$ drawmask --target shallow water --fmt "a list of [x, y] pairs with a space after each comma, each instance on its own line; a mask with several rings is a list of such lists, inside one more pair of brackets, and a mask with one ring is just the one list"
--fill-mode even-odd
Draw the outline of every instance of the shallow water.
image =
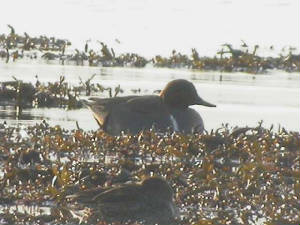
[[[0, 81], [12, 80], [12, 75], [27, 82], [35, 82], [34, 76], [38, 75], [40, 82], [59, 81], [59, 76], [64, 75], [69, 83], [79, 85], [79, 76], [84, 80], [95, 74], [97, 75], [92, 81], [103, 85], [107, 87], [114, 87], [120, 84], [124, 91], [123, 95], [132, 94], [131, 89], [141, 89], [141, 94], [151, 94], [156, 90], [162, 89], [168, 81], [178, 78], [183, 78], [191, 80], [195, 85], [201, 97], [208, 101], [217, 105], [216, 109], [200, 106], [193, 106], [201, 115], [205, 122], [205, 126], [207, 130], [215, 129], [220, 127], [222, 123], [228, 123], [232, 126], [256, 126], [259, 121], [263, 120], [266, 127], [270, 126], [274, 124], [276, 128], [279, 124], [289, 130], [296, 131], [300, 131], [299, 107], [300, 77], [298, 73], [287, 73], [279, 71], [274, 71], [268, 74], [262, 75], [253, 75], [240, 73], [203, 72], [188, 70], [160, 69], [149, 67], [143, 69], [129, 68], [105, 68], [82, 66], [67, 66], [20, 62], [6, 64], [0, 61]], [[78, 121], [80, 127], [86, 130], [93, 130], [99, 128], [94, 120], [91, 113], [86, 109], [68, 111], [61, 109], [30, 109], [24, 110], [23, 115], [19, 120], [16, 120], [14, 111], [10, 108], [1, 108], [0, 110], [0, 122], [5, 120], [10, 124], [17, 124], [26, 125], [35, 123], [45, 119], [52, 125], [58, 124], [69, 129], [73, 129], [77, 127], [75, 121]], [[219, 80], [222, 75], [222, 81]]]

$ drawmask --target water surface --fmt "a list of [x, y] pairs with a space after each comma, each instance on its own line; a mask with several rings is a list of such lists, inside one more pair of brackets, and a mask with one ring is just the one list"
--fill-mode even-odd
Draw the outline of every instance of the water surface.
[[[201, 97], [208, 101], [217, 105], [216, 109], [200, 106], [192, 106], [202, 115], [207, 130], [219, 128], [222, 123], [228, 123], [232, 126], [256, 126], [259, 121], [263, 120], [266, 127], [273, 125], [277, 126], [280, 125], [290, 130], [296, 131], [300, 131], [299, 89], [300, 83], [299, 84], [300, 77], [298, 73], [289, 73], [278, 71], [274, 71], [264, 75], [255, 75], [240, 73], [203, 72], [188, 70], [160, 69], [149, 67], [143, 69], [129, 68], [105, 68], [82, 66], [68, 66], [27, 63], [8, 63], [0, 62], [0, 81], [12, 80], [12, 75], [27, 82], [35, 82], [34, 76], [38, 75], [40, 82], [59, 81], [59, 76], [63, 75], [70, 84], [79, 85], [79, 76], [84, 80], [96, 73], [93, 83], [99, 83], [107, 87], [115, 87], [119, 84], [124, 91], [123, 95], [132, 94], [132, 89], [141, 89], [141, 94], [151, 94], [156, 90], [160, 90], [165, 86], [167, 82], [173, 79], [182, 78], [190, 80], [194, 83]], [[80, 127], [87, 130], [99, 128], [94, 120], [91, 113], [86, 109], [67, 111], [63, 109], [30, 109], [24, 110], [23, 115], [19, 121], [15, 119], [13, 109], [1, 107], [0, 110], [0, 121], [6, 121], [11, 124], [22, 124], [24, 125], [33, 124], [45, 118], [51, 125], [59, 124], [66, 128], [71, 129], [76, 128], [75, 120], [78, 121]], [[103, 98], [108, 96], [101, 95]]]

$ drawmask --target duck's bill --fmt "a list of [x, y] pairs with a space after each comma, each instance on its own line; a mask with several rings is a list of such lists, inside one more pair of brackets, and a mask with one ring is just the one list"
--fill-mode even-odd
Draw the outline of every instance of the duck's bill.
[[216, 105], [214, 104], [212, 104], [204, 100], [199, 97], [198, 102], [197, 100], [197, 105], [201, 105], [209, 107], [216, 107]]

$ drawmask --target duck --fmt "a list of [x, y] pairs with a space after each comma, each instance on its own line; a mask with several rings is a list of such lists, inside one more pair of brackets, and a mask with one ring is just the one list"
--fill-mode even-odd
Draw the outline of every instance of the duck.
[[84, 101], [84, 104], [92, 111], [93, 115], [100, 127], [102, 129], [107, 133], [114, 136], [117, 136], [123, 133], [126, 133], [134, 135], [144, 130], [148, 130], [153, 128], [157, 131], [162, 132], [173, 131], [187, 134], [198, 133], [202, 133], [204, 130], [204, 123], [202, 118], [197, 111], [189, 107], [193, 105], [201, 105], [209, 107], [215, 107], [217, 106], [204, 100], [199, 96], [193, 83], [184, 79], [177, 79], [169, 82], [161, 92], [159, 95], [146, 95], [140, 96], [134, 95], [109, 98], [101, 98], [95, 97], [89, 98], [89, 101]]
[[[172, 224], [178, 215], [178, 209], [173, 201], [174, 195], [173, 189], [165, 179], [159, 176], [155, 176], [151, 177], [148, 177], [138, 183], [126, 183], [107, 188], [100, 188], [90, 191], [86, 191], [70, 196], [74, 199], [84, 204], [88, 203], [93, 209], [93, 217], [99, 218], [107, 222], [122, 222], [140, 220], [147, 222], [147, 224]], [[85, 198], [89, 200], [84, 200]]]

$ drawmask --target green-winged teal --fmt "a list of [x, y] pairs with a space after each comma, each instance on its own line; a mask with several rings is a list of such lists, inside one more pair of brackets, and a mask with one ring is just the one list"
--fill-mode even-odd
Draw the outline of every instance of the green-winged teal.
[[175, 219], [178, 214], [178, 211], [173, 201], [174, 194], [172, 189], [166, 180], [160, 177], [149, 177], [138, 183], [129, 183], [123, 184], [109, 188], [97, 189], [91, 189], [91, 191], [85, 191], [68, 197], [81, 203], [87, 204], [93, 208], [93, 216], [108, 222], [119, 221], [121, 222], [139, 220], [145, 221], [149, 224], [171, 224]]
[[90, 102], [85, 102], [93, 113], [95, 118], [102, 129], [106, 132], [112, 135], [120, 135], [122, 131], [126, 133], [135, 134], [145, 129], [154, 128], [161, 132], [165, 132], [170, 129], [177, 132], [190, 133], [198, 132], [201, 133], [204, 129], [204, 124], [202, 119], [198, 112], [188, 106], [195, 105], [201, 105], [211, 107], [217, 106], [205, 101], [198, 95], [194, 85], [189, 81], [182, 79], [179, 79], [169, 82], [159, 95], [131, 96], [108, 98], [90, 98]]

